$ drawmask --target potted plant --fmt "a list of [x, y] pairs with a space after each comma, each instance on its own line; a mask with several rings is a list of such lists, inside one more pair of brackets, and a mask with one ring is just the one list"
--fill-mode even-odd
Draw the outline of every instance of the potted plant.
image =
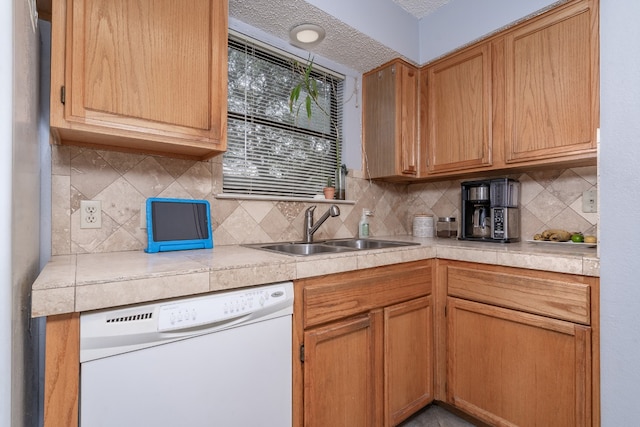
[[323, 192], [325, 197], [325, 199], [334, 199], [335, 195], [335, 188], [333, 184], [331, 177], [327, 178], [327, 185], [323, 188]]
[[[296, 85], [292, 89], [290, 94], [289, 103], [290, 111], [298, 117], [300, 109], [304, 103], [307, 118], [312, 118], [312, 102], [326, 116], [329, 118], [331, 125], [334, 129], [336, 137], [336, 184], [340, 185], [338, 199], [345, 199], [345, 178], [347, 171], [346, 166], [341, 163], [341, 157], [342, 151], [339, 126], [328, 111], [325, 109], [319, 100], [319, 94], [316, 81], [311, 75], [313, 68], [314, 58], [310, 56], [306, 64], [301, 64], [296, 61], [294, 65], [299, 75], [299, 79]], [[336, 189], [329, 177], [327, 185], [323, 191], [327, 194], [328, 188], [333, 188], [333, 195], [330, 197], [324, 196], [328, 199], [333, 199], [335, 196]], [[297, 103], [302, 91], [306, 92], [304, 102]]]

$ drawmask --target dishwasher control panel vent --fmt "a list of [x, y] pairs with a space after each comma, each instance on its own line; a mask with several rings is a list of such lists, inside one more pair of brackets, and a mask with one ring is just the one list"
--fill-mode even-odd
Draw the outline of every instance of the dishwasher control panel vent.
[[123, 315], [111, 317], [106, 319], [106, 323], [121, 323], [138, 321], [151, 319], [153, 316], [153, 312], [146, 312], [142, 313], [127, 315]]

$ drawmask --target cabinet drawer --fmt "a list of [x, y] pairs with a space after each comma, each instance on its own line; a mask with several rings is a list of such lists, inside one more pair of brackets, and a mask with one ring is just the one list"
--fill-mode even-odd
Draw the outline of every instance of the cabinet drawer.
[[448, 295], [456, 297], [514, 309], [527, 312], [587, 325], [591, 325], [590, 308], [590, 296], [591, 290], [588, 277], [529, 270], [511, 269], [506, 267], [498, 268], [490, 266], [470, 265], [449, 265], [446, 271]]
[[300, 280], [304, 286], [302, 295], [303, 301], [303, 314], [304, 328], [366, 312], [376, 308], [387, 306], [411, 299], [430, 294], [432, 285], [432, 260], [427, 260], [337, 274]]

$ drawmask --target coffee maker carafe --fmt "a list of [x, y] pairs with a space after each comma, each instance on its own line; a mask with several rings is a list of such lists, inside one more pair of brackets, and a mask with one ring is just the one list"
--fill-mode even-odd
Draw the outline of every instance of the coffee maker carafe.
[[478, 240], [498, 242], [513, 242], [519, 240], [519, 181], [512, 179], [504, 178], [462, 182], [461, 199], [462, 219], [460, 239], [467, 240]]
[[491, 235], [491, 229], [490, 212], [488, 207], [483, 204], [474, 205], [473, 215], [472, 219], [473, 223], [472, 233], [474, 237], [487, 237]]
[[[490, 187], [489, 183], [480, 182], [475, 185], [469, 186], [467, 190], [468, 196], [468, 207], [471, 218], [471, 226], [470, 233], [473, 237], [484, 238], [491, 236], [490, 205], [489, 193]], [[465, 219], [463, 227], [469, 223]]]

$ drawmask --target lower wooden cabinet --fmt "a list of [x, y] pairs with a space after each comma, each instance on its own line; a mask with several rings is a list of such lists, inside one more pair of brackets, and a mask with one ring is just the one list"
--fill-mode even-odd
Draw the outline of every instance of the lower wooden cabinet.
[[448, 298], [447, 309], [448, 335], [448, 350], [447, 401], [462, 410], [493, 425], [508, 426], [590, 426], [590, 417], [587, 409], [590, 405], [590, 340], [591, 328], [563, 321], [454, 298]]
[[[395, 426], [432, 401], [443, 401], [488, 424], [499, 426], [599, 426], [599, 278], [441, 259], [432, 259], [297, 280], [295, 286], [293, 334], [293, 427]], [[76, 425], [78, 417], [79, 349], [79, 313], [47, 318], [44, 426]]]
[[433, 320], [432, 297], [428, 296], [395, 305], [384, 309], [384, 377], [385, 425], [394, 426], [401, 422], [433, 400]]
[[376, 351], [376, 319], [380, 317], [378, 312], [355, 318], [336, 322], [310, 330], [304, 334], [304, 406], [305, 426], [373, 426], [376, 418], [375, 405], [376, 376], [374, 372], [377, 359]]
[[432, 260], [428, 260], [296, 281], [296, 307], [294, 311], [294, 349], [300, 352], [300, 364], [294, 367], [294, 426], [331, 426], [395, 426], [433, 400], [433, 317], [431, 289], [432, 275]]
[[443, 260], [438, 263], [438, 278], [436, 294], [444, 297], [437, 302], [444, 305], [445, 319], [438, 319], [436, 325], [438, 367], [436, 375], [447, 379], [442, 382], [444, 390], [436, 390], [436, 399], [441, 399], [470, 415], [491, 425], [502, 426], [599, 426], [599, 313], [598, 309], [599, 279], [590, 277], [454, 261]]

